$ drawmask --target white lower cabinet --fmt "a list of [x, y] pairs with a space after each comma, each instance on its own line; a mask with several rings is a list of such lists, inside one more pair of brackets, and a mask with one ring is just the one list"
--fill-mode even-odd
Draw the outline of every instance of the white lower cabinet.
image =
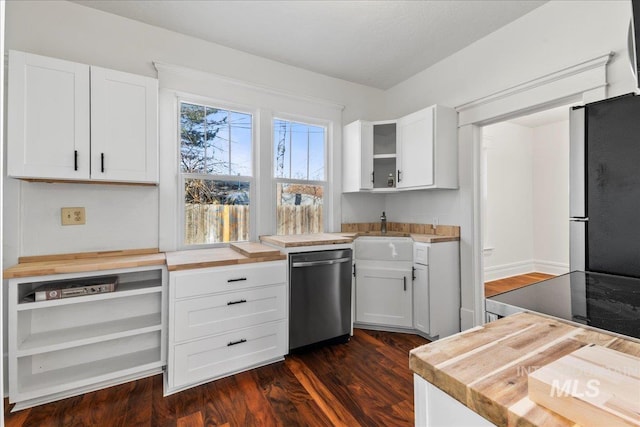
[[[157, 266], [92, 272], [9, 279], [8, 319], [9, 323], [9, 401], [16, 404], [14, 411], [95, 390], [161, 372], [165, 362], [165, 323], [163, 312], [167, 271], [164, 266]], [[38, 287], [53, 281], [93, 278], [99, 276], [118, 276], [117, 291], [59, 299], [32, 301], [28, 296]]]
[[356, 264], [356, 322], [361, 323], [411, 328], [413, 324], [412, 309], [412, 280], [410, 264], [396, 267], [378, 266], [382, 262], [361, 261]]
[[424, 427], [439, 427], [443, 426], [458, 427], [495, 427], [495, 425], [449, 395], [433, 385], [417, 374], [414, 374], [414, 392], [415, 426]]
[[459, 242], [454, 241], [450, 242], [428, 243], [415, 242], [414, 247], [414, 306], [414, 326], [416, 330], [432, 338], [442, 338], [460, 332], [460, 281]]
[[170, 272], [169, 311], [169, 349], [168, 363], [165, 379], [165, 395], [258, 366], [282, 359], [288, 350], [288, 309], [286, 278], [286, 261], [268, 262]]

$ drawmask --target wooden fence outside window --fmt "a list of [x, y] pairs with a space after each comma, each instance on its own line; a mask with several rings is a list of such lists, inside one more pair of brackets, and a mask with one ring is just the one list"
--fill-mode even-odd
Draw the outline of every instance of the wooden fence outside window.
[[[185, 245], [220, 243], [249, 240], [249, 205], [190, 204], [185, 204]], [[276, 234], [282, 235], [287, 234], [295, 234], [318, 233], [323, 231], [323, 216], [322, 205], [279, 205], [277, 209], [277, 225]]]

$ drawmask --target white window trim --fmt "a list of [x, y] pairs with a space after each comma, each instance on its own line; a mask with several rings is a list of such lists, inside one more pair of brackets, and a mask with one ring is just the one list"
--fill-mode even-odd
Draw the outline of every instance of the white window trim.
[[[258, 159], [257, 142], [259, 138], [257, 131], [257, 121], [259, 117], [257, 109], [195, 95], [176, 93], [176, 115], [175, 119], [176, 127], [176, 143], [177, 193], [176, 197], [177, 207], [176, 217], [178, 221], [177, 228], [177, 246], [179, 250], [203, 249], [221, 247], [228, 247], [232, 242], [225, 242], [201, 244], [185, 244], [185, 224], [184, 191], [185, 179], [223, 180], [249, 182], [250, 188], [249, 196], [250, 200], [249, 207], [249, 232], [248, 241], [255, 241], [257, 237], [256, 224], [259, 213], [258, 204], [256, 200], [256, 176], [258, 171], [257, 164]], [[252, 115], [252, 137], [251, 176], [219, 175], [214, 174], [184, 173], [180, 171], [181, 147], [181, 135], [180, 120], [181, 110], [180, 105], [184, 103], [205, 106], [223, 110]]]

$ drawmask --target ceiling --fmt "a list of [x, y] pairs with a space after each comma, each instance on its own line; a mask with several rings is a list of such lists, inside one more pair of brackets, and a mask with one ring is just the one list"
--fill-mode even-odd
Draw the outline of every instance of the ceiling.
[[338, 0], [256, 1], [132, 0], [124, 1], [102, 0], [72, 0], [76, 3], [209, 41], [249, 53], [326, 75], [381, 89], [388, 89], [542, 5], [546, 0], [421, 0], [403, 1], [397, 0], [358, 1]]

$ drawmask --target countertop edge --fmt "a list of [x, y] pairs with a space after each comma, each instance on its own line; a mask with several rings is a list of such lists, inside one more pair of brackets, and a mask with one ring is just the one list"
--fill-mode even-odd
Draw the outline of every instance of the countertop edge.
[[[481, 416], [499, 426], [514, 425], [534, 426], [549, 423], [559, 426], [571, 426], [575, 423], [533, 402], [525, 408], [519, 403], [528, 398], [527, 394], [511, 396], [515, 401], [508, 406], [494, 399], [494, 396], [485, 393], [486, 387], [482, 383], [509, 372], [510, 368], [534, 366], [530, 363], [549, 349], [560, 345], [560, 341], [554, 342], [552, 347], [547, 348], [543, 345], [527, 350], [525, 354], [505, 356], [505, 365], [497, 368], [485, 377], [478, 373], [480, 377], [467, 383], [459, 379], [464, 377], [464, 372], [458, 371], [459, 378], [455, 377], [456, 372], [450, 365], [461, 365], [468, 358], [479, 352], [480, 347], [485, 348], [486, 344], [464, 350], [450, 350], [452, 354], [460, 353], [448, 358], [446, 340], [457, 340], [452, 344], [452, 348], [459, 342], [458, 338], [475, 333], [484, 335], [487, 326], [497, 323], [492, 322], [413, 349], [409, 352], [409, 368], [416, 374]], [[562, 336], [562, 342], [567, 342], [574, 346], [581, 347], [593, 342], [629, 354], [640, 353], [640, 343], [607, 332], [583, 328], [559, 319], [527, 312], [512, 315], [497, 321], [509, 319], [515, 320], [510, 326], [507, 322], [499, 326], [511, 327], [515, 328], [520, 320], [525, 323], [530, 323], [541, 327], [563, 325], [571, 331]], [[497, 342], [513, 338], [507, 334], [500, 337]], [[556, 359], [564, 355], [560, 350]], [[508, 378], [516, 377], [512, 372]], [[512, 353], [514, 348], [507, 347]], [[425, 359], [421, 358], [420, 353], [424, 355]]]

